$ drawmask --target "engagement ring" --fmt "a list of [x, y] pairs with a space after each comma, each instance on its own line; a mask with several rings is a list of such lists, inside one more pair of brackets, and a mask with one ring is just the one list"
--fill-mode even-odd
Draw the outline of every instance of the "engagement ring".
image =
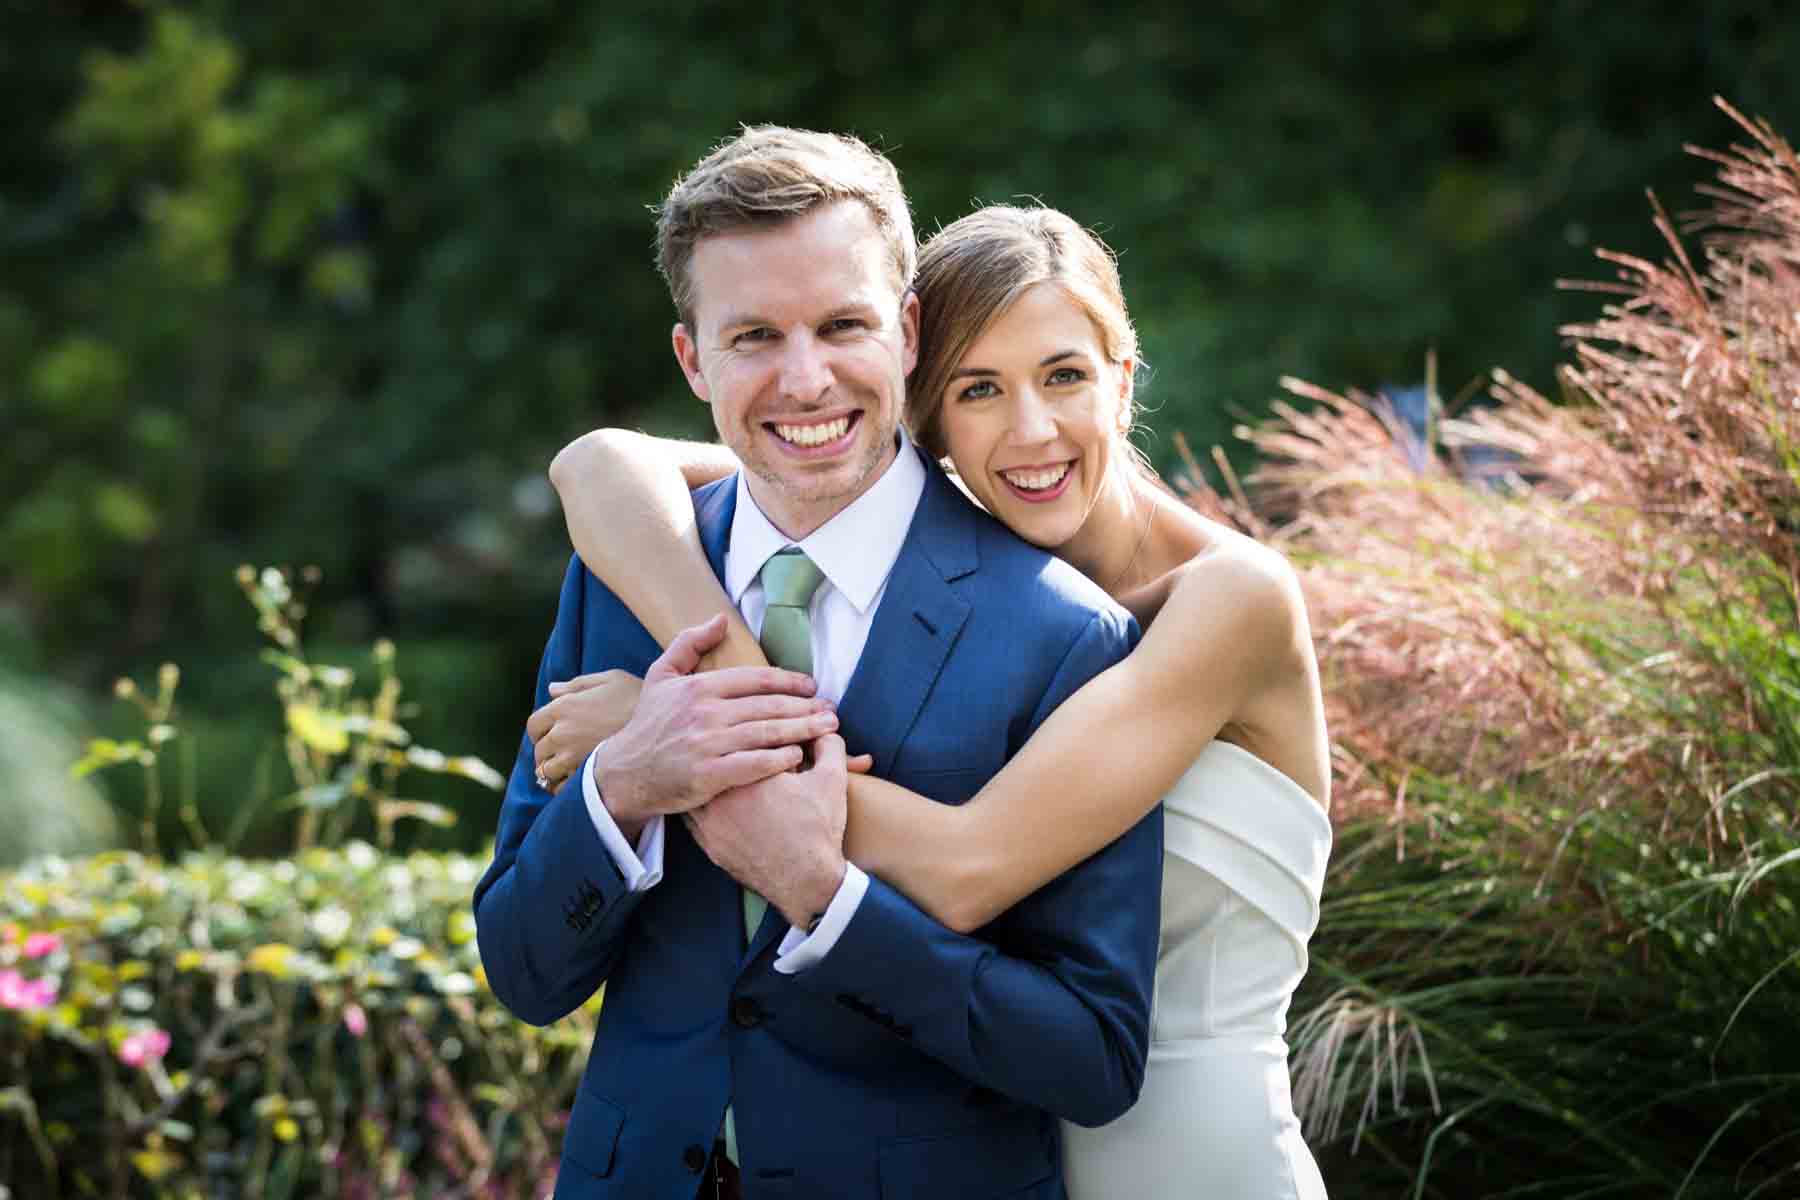
[[541, 767], [536, 770], [535, 780], [538, 787], [546, 791], [551, 791], [550, 782]]

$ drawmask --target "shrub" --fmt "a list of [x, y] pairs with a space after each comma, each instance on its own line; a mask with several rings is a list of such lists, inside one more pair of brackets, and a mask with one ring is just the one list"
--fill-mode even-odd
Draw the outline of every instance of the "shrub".
[[1277, 536], [1302, 566], [1330, 705], [1340, 837], [1308, 986], [1295, 1022], [1296, 1090], [1313, 1135], [1357, 1147], [1354, 1159], [1332, 1150], [1334, 1195], [1768, 1196], [1795, 1186], [1800, 1153], [1800, 1054], [1786, 1028], [1800, 1000], [1800, 916], [1783, 886], [1800, 860], [1800, 162], [1771, 128], [1730, 111], [1752, 142], [1708, 157], [1720, 167], [1698, 263], [1660, 207], [1655, 218], [1673, 257], [1663, 264], [1603, 253], [1620, 270], [1601, 318], [1565, 331], [1576, 341], [1560, 405], [1496, 371], [1492, 407], [1445, 415], [1435, 400], [1422, 432], [1383, 399], [1287, 383], [1316, 409], [1288, 409], [1251, 437], [1267, 458], [1246, 493], [1197, 495], [1202, 508], [1253, 527], [1283, 513]]
[[0, 879], [0, 1173], [15, 1197], [142, 1196], [519, 1197], [544, 1194], [554, 1173], [561, 1127], [579, 1081], [600, 1000], [546, 1030], [522, 1025], [486, 989], [468, 900], [482, 863], [459, 855], [390, 856], [355, 841], [340, 849], [312, 848], [287, 861], [251, 861], [212, 853], [192, 854], [175, 866], [125, 851], [74, 861], [41, 859]]

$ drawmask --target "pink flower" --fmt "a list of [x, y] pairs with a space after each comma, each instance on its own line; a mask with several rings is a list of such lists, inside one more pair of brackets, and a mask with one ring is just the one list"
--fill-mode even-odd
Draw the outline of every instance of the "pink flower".
[[58, 984], [54, 979], [27, 980], [17, 970], [0, 971], [0, 1008], [14, 1010], [32, 1010], [46, 1008], [55, 1002]]
[[62, 947], [63, 941], [60, 935], [46, 932], [33, 932], [24, 940], [23, 953], [28, 960], [42, 958], [54, 953]]
[[366, 1012], [359, 1004], [352, 1002], [346, 1006], [343, 1012], [343, 1021], [345, 1026], [353, 1036], [360, 1038], [366, 1034], [368, 1027]]
[[162, 1059], [170, 1047], [170, 1035], [165, 1031], [153, 1028], [130, 1035], [124, 1039], [117, 1052], [121, 1061], [130, 1067], [143, 1067], [147, 1062]]

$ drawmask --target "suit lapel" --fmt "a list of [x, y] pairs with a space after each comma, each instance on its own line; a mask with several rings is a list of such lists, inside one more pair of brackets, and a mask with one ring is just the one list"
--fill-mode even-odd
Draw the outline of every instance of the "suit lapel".
[[[863, 651], [839, 707], [840, 730], [853, 753], [872, 753], [878, 775], [890, 768], [938, 678], [969, 615], [971, 606], [950, 584], [976, 570], [980, 559], [975, 538], [979, 515], [934, 464], [927, 462], [927, 482], [907, 537], [891, 573]], [[773, 907], [764, 916], [746, 950], [745, 966], [772, 945], [788, 926]], [[722, 574], [724, 546], [730, 523], [728, 505], [716, 549], [708, 540], [708, 521], [702, 514], [700, 532], [716, 571]], [[733, 888], [734, 913], [738, 892]]]
[[722, 579], [724, 574], [724, 557], [729, 544], [729, 536], [735, 511], [736, 493], [736, 475], [731, 475], [704, 486], [693, 493], [697, 528], [701, 542], [714, 573]]
[[970, 603], [950, 585], [979, 566], [975, 523], [979, 516], [933, 464], [928, 464], [927, 483], [912, 525], [890, 577], [863, 652], [839, 706], [840, 726], [852, 752], [873, 754], [876, 774], [889, 772], [969, 615]]

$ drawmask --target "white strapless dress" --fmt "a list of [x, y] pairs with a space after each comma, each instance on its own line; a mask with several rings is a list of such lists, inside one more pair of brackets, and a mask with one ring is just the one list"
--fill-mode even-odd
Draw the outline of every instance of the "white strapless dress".
[[1120, 1119], [1096, 1130], [1064, 1124], [1064, 1162], [1070, 1200], [1324, 1200], [1327, 1192], [1292, 1111], [1285, 1032], [1290, 999], [1307, 968], [1307, 942], [1316, 926], [1332, 828], [1321, 806], [1291, 779], [1238, 746], [1216, 741], [1207, 747], [1164, 799], [1165, 848], [1160, 941], [1147, 1072], [1139, 1102]]

